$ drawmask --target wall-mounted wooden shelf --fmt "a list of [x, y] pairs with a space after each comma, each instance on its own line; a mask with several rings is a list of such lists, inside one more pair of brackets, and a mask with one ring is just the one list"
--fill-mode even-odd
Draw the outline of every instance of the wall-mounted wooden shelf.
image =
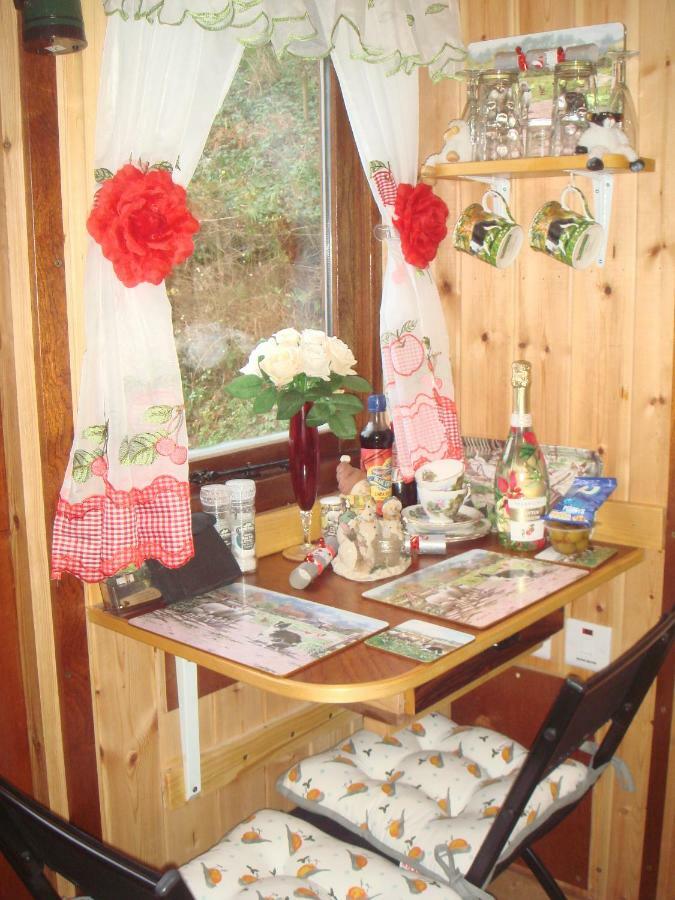
[[422, 182], [432, 185], [439, 180], [472, 180], [485, 183], [500, 194], [506, 204], [510, 203], [510, 187], [512, 179], [549, 177], [559, 175], [574, 175], [590, 178], [593, 187], [594, 217], [603, 227], [604, 238], [597, 260], [598, 267], [604, 265], [611, 214], [614, 174], [638, 174], [655, 171], [655, 159], [643, 158], [645, 166], [641, 172], [633, 173], [626, 158], [622, 155], [608, 154], [603, 158], [604, 168], [598, 171], [586, 169], [588, 155], [579, 155], [548, 157], [527, 157], [518, 159], [437, 164], [432, 166], [423, 165], [419, 174]]
[[[605, 169], [600, 172], [591, 172], [586, 169], [587, 155], [578, 155], [551, 157], [530, 157], [508, 160], [464, 162], [439, 164], [432, 166], [422, 166], [420, 178], [424, 181], [470, 178], [515, 178], [546, 177], [565, 174], [571, 171], [592, 175], [607, 174], [633, 174], [625, 157], [613, 154], [604, 156]], [[643, 172], [652, 172], [656, 169], [654, 159], [643, 158], [645, 165]]]

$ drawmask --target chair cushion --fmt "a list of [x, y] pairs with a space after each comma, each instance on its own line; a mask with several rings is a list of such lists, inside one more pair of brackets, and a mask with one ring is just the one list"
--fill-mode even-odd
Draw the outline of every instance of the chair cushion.
[[[487, 728], [459, 725], [434, 712], [387, 738], [363, 729], [330, 750], [304, 760], [283, 774], [276, 785], [280, 792], [304, 808], [330, 817], [363, 836], [368, 842], [430, 876], [448, 880], [458, 887], [456, 876], [466, 874], [526, 756], [528, 751], [514, 740]], [[597, 776], [582, 764], [571, 760], [559, 766], [537, 786], [504, 851], [504, 857], [547, 817], [582, 794]]]
[[256, 900], [289, 900], [304, 898], [311, 900], [363, 900], [385, 895], [396, 900], [423, 894], [426, 900], [459, 900], [460, 896], [450, 887], [436, 883], [411, 871], [405, 871], [377, 854], [330, 837], [317, 828], [295, 817], [273, 810], [265, 809], [254, 814], [237, 826], [216, 845], [180, 868], [181, 875], [196, 900], [234, 900], [241, 897]]

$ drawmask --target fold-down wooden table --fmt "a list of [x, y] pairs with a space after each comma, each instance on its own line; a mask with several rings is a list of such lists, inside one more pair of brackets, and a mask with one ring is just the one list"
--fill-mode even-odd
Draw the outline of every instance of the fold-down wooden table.
[[[275, 676], [133, 626], [133, 619], [121, 618], [97, 606], [87, 609], [90, 622], [175, 655], [180, 708], [186, 796], [193, 796], [200, 791], [198, 710], [196, 667], [201, 666], [227, 677], [288, 698], [349, 707], [389, 726], [398, 726], [441, 699], [457, 696], [498, 672], [563, 627], [565, 605], [638, 564], [644, 555], [641, 549], [617, 546], [615, 555], [584, 577], [482, 630], [449, 624], [476, 635], [475, 640], [432, 663], [419, 663], [357, 643], [286, 677]], [[360, 596], [370, 586], [344, 580], [331, 572], [321, 575], [306, 592], [289, 589], [288, 576], [294, 565], [277, 554], [260, 560], [258, 573], [245, 579], [251, 583], [387, 621], [391, 626], [414, 617], [440, 622], [436, 619]], [[494, 537], [452, 546], [452, 555], [473, 548], [500, 549]], [[437, 562], [440, 557], [420, 557], [411, 570]]]

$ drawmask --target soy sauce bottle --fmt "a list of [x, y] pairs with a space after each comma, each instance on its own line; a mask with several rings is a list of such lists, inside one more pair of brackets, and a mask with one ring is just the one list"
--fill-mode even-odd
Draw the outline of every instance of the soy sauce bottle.
[[386, 402], [384, 394], [371, 394], [368, 398], [367, 404], [369, 420], [360, 434], [361, 455], [360, 460], [361, 469], [365, 472], [369, 484], [371, 497], [375, 500], [379, 510], [384, 501], [392, 496], [392, 451], [394, 435], [385, 418]]

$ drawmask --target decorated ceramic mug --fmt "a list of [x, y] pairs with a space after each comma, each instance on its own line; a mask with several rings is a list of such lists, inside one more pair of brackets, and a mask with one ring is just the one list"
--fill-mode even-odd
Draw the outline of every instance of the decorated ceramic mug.
[[[481, 203], [473, 203], [464, 210], [456, 224], [453, 234], [453, 243], [456, 249], [469, 254], [497, 268], [505, 268], [511, 264], [519, 251], [523, 241], [523, 230], [514, 220], [502, 195], [498, 191], [490, 190], [483, 195]], [[499, 199], [503, 205], [507, 216], [498, 215], [489, 205], [488, 201], [490, 197]]]
[[[537, 211], [530, 226], [529, 241], [532, 248], [576, 269], [585, 269], [597, 258], [603, 238], [603, 227], [592, 218], [585, 196], [579, 188], [569, 184], [562, 193], [560, 201], [548, 201]], [[583, 213], [576, 212], [567, 205], [566, 198], [569, 193], [576, 194], [583, 204]]]

